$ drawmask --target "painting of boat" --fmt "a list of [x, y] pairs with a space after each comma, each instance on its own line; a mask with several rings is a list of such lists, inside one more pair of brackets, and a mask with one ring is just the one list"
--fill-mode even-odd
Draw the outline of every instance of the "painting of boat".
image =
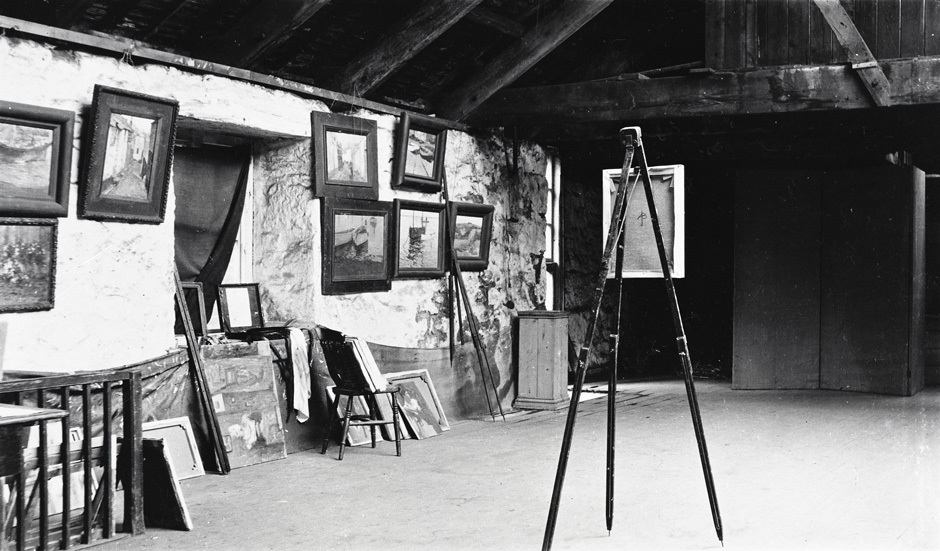
[[348, 213], [334, 213], [333, 258], [334, 279], [345, 280], [373, 279], [377, 277], [383, 277], [386, 272], [386, 220], [379, 216]]
[[6, 197], [16, 196], [42, 198], [48, 196], [50, 179], [53, 175], [53, 154], [54, 132], [51, 128], [41, 128], [25, 125], [11, 124], [0, 122], [0, 193]]

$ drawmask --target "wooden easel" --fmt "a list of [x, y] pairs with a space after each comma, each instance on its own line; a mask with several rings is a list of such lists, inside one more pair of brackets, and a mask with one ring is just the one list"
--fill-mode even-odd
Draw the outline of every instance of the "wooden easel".
[[[616, 261], [618, 292], [622, 294], [622, 275], [624, 231], [623, 225], [629, 199], [638, 179], [642, 178], [671, 312], [677, 339], [678, 350], [683, 369], [686, 389], [714, 525], [719, 541], [724, 541], [717, 499], [697, 400], [692, 377], [692, 367], [689, 351], [654, 200], [649, 171], [639, 127], [625, 127], [619, 132], [626, 150], [622, 171], [594, 296], [594, 307], [578, 358], [578, 364], [570, 402], [542, 549], [547, 551], [551, 548], [580, 396], [586, 375], [586, 365], [592, 345], [608, 275], [610, 260], [616, 245], [618, 249]], [[605, 509], [608, 532], [612, 529], [614, 496], [613, 491], [614, 467], [614, 415], [616, 384], [616, 352], [619, 341], [619, 313], [620, 295], [618, 294], [618, 310], [615, 322], [617, 333], [612, 336], [615, 347], [615, 363], [610, 369], [608, 397], [607, 486]], [[639, 162], [637, 178], [631, 185], [629, 175], [637, 149]]]
[[455, 239], [455, 229], [451, 227], [447, 180], [444, 174], [442, 181], [442, 197], [446, 206], [445, 213], [446, 218], [445, 225], [449, 252], [452, 269], [449, 276], [449, 299], [451, 307], [451, 359], [453, 363], [454, 355], [453, 306], [455, 302], [454, 294], [456, 289], [457, 316], [459, 324], [457, 328], [458, 333], [462, 331], [462, 321], [459, 316], [461, 301], [466, 315], [468, 326], [481, 370], [481, 376], [484, 382], [484, 392], [491, 417], [495, 420], [495, 414], [488, 390], [486, 388], [487, 378], [492, 389], [500, 416], [505, 420], [505, 415], [502, 409], [494, 376], [480, 336], [478, 323], [475, 315], [472, 310], [457, 255], [454, 249]]

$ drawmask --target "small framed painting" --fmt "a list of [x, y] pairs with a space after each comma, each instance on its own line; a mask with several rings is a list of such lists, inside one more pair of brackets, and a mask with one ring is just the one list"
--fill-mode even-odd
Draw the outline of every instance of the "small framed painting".
[[239, 333], [255, 328], [260, 328], [264, 326], [263, 313], [261, 303], [259, 283], [244, 283], [240, 284], [221, 284], [217, 287], [220, 321], [224, 333]]
[[0, 313], [51, 310], [54, 305], [56, 262], [57, 221], [56, 218], [0, 218]]
[[488, 265], [489, 247], [491, 241], [494, 207], [490, 205], [456, 202], [450, 202], [448, 206], [453, 243], [453, 250], [461, 269], [465, 271], [484, 271]]
[[[685, 276], [684, 209], [684, 165], [649, 166], [650, 181], [670, 272], [671, 278], [681, 278]], [[637, 188], [628, 204], [623, 224], [625, 237], [623, 278], [663, 278], [663, 272], [650, 216], [650, 212], [642, 181], [637, 181]], [[602, 216], [603, 246], [605, 246], [622, 169], [603, 169]], [[616, 278], [616, 268], [612, 257], [607, 278]], [[632, 167], [629, 176], [631, 181], [635, 180], [636, 172]]]
[[74, 113], [70, 111], [0, 101], [0, 216], [61, 217], [67, 216], [69, 191], [71, 179], [71, 155], [73, 144]]
[[314, 195], [318, 197], [350, 198], [378, 200], [377, 139], [377, 122], [372, 120], [332, 113], [315, 111], [311, 114], [314, 169], [313, 173]]
[[442, 277], [445, 273], [445, 251], [446, 205], [442, 203], [428, 203], [396, 199], [394, 203], [395, 237], [395, 277], [400, 279], [409, 278], [433, 278]]
[[447, 132], [447, 126], [436, 118], [403, 112], [400, 117], [400, 121], [396, 147], [395, 166], [392, 183], [394, 188], [411, 189], [431, 193], [441, 191], [443, 174]]
[[78, 210], [80, 217], [88, 219], [159, 224], [164, 219], [179, 104], [175, 101], [96, 85], [91, 113], [91, 142], [84, 170]]
[[323, 253], [322, 274], [323, 294], [338, 294], [384, 291], [391, 289], [392, 261], [394, 254], [390, 237], [392, 217], [392, 204], [388, 202], [327, 198], [323, 200], [323, 218], [322, 249]]

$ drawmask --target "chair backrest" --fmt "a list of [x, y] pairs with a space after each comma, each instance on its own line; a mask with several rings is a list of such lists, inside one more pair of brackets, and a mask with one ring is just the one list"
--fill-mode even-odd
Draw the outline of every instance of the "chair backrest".
[[316, 329], [317, 336], [324, 354], [324, 358], [330, 375], [338, 389], [352, 390], [358, 392], [365, 392], [369, 390], [363, 371], [351, 344], [346, 342], [345, 335], [337, 331], [318, 325]]

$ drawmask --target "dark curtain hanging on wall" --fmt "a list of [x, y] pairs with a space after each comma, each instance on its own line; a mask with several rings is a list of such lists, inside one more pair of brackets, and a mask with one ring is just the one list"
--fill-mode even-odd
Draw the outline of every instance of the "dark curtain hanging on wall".
[[[202, 282], [207, 318], [211, 317], [218, 286], [222, 281], [231, 259], [244, 204], [251, 156], [249, 147], [231, 147], [204, 146], [196, 148], [178, 148], [174, 154], [173, 176], [176, 200], [175, 235], [175, 261], [182, 281]], [[181, 334], [182, 328], [178, 322], [177, 332]]]

